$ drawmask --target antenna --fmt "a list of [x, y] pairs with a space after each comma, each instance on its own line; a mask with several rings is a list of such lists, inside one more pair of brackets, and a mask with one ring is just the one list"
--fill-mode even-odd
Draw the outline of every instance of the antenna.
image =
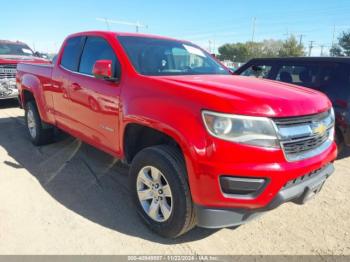
[[107, 26], [108, 30], [110, 30], [110, 24], [119, 24], [123, 25], [134, 26], [136, 30], [137, 34], [140, 30], [140, 28], [148, 28], [148, 26], [140, 23], [139, 21], [135, 22], [122, 21], [118, 20], [113, 20], [105, 18], [96, 18], [97, 21], [105, 22]]

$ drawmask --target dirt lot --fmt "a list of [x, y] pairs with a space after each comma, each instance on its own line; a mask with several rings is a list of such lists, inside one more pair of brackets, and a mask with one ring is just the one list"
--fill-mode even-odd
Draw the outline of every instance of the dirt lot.
[[113, 158], [79, 141], [69, 137], [63, 137], [55, 144], [39, 148], [32, 147], [26, 135], [22, 116], [23, 112], [13, 103], [2, 104], [0, 110], [0, 254], [189, 254], [350, 254], [350, 203], [349, 199], [350, 177], [350, 158], [345, 157], [336, 162], [336, 173], [329, 180], [324, 189], [317, 198], [302, 206], [287, 204], [236, 230], [226, 229], [216, 231], [196, 229], [178, 240], [165, 240], [148, 231], [138, 218], [131, 205], [126, 184], [128, 170]]

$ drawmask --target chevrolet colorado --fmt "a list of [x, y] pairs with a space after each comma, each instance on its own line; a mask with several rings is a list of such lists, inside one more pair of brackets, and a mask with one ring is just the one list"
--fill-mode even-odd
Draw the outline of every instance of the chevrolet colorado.
[[34, 56], [34, 52], [24, 43], [20, 42], [15, 42], [4, 40], [0, 40], [0, 99], [9, 99], [18, 97], [18, 91], [16, 87], [16, 83], [15, 79], [16, 73], [16, 67], [19, 62], [40, 63], [48, 63], [47, 60], [42, 59]]
[[54, 65], [39, 65], [19, 64], [16, 80], [30, 138], [35, 145], [43, 145], [53, 141], [53, 127], [57, 127], [82, 140], [130, 164], [129, 187], [137, 211], [143, 220], [152, 230], [165, 237], [178, 237], [196, 226], [210, 228], [220, 228], [240, 225], [265, 212], [287, 202], [302, 204], [319, 192], [326, 180], [334, 171], [333, 165], [337, 152], [334, 140], [334, 113], [330, 102], [326, 96], [314, 90], [269, 80], [260, 80], [234, 76], [208, 53], [190, 42], [148, 35], [92, 31], [72, 35], [65, 39]]

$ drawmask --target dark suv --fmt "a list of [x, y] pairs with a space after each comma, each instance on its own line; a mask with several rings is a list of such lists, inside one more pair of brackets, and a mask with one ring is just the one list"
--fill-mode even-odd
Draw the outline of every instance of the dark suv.
[[315, 57], [295, 58], [273, 58], [253, 59], [246, 64], [235, 71], [235, 74], [244, 76], [261, 78], [275, 80], [302, 86], [318, 90], [326, 94], [332, 102], [336, 113], [336, 139], [340, 152], [345, 145], [350, 146], [350, 58]]

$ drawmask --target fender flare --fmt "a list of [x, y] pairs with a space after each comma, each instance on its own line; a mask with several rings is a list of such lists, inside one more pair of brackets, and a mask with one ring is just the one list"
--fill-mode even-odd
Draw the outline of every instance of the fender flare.
[[129, 116], [124, 119], [123, 124], [120, 129], [120, 145], [123, 151], [124, 149], [124, 139], [126, 128], [129, 124], [135, 124], [147, 127], [163, 133], [173, 139], [179, 146], [182, 152], [186, 165], [190, 188], [194, 183], [196, 174], [194, 170], [198, 170], [196, 166], [196, 160], [198, 155], [206, 155], [207, 140], [207, 136], [205, 132], [196, 134], [198, 141], [202, 141], [202, 144], [198, 144], [190, 143], [191, 139], [186, 139], [186, 136], [178, 130], [167, 124], [160, 121], [139, 116]]
[[20, 81], [21, 85], [20, 92], [20, 96], [22, 105], [24, 106], [26, 102], [25, 99], [24, 95], [24, 91], [26, 91], [30, 92], [33, 96], [35, 100], [41, 119], [48, 122], [48, 117], [47, 113], [45, 109], [45, 102], [42, 90], [42, 86], [40, 80], [35, 76], [29, 74], [25, 74], [21, 77]]

